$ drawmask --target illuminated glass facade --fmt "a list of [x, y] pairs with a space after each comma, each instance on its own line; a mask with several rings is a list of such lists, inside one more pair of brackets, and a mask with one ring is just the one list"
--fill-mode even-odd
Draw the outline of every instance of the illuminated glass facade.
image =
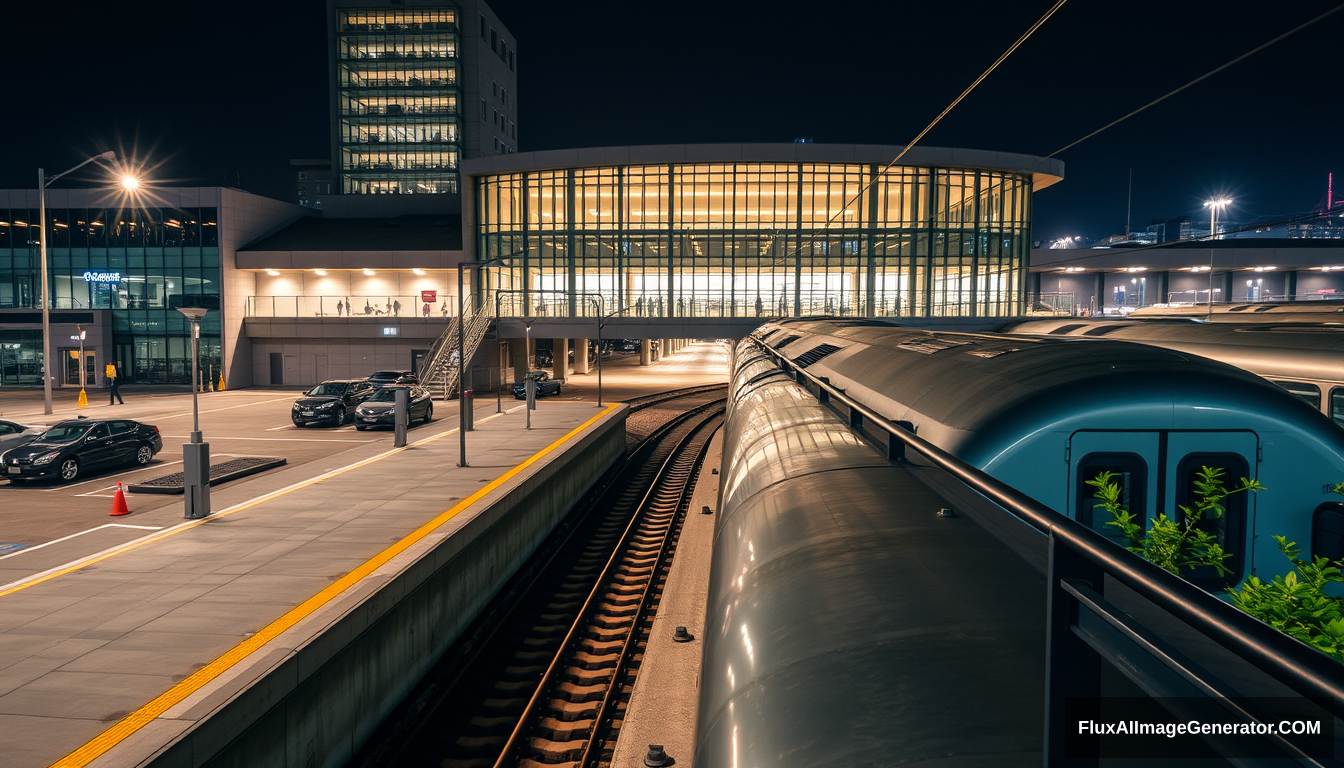
[[[49, 273], [53, 310], [110, 310], [115, 350], [126, 380], [142, 383], [190, 383], [190, 341], [188, 325], [176, 307], [188, 306], [220, 307], [220, 251], [216, 208], [47, 208]], [[39, 210], [0, 208], [0, 309], [40, 309]], [[40, 332], [12, 329], [0, 331], [0, 383], [39, 383], [41, 366]], [[200, 349], [201, 367], [219, 370], [221, 353], [219, 312], [211, 312], [203, 323]]]
[[336, 11], [335, 69], [337, 152], [343, 194], [457, 193], [461, 137], [458, 11], [452, 7], [416, 8], [383, 8], [373, 9], [340, 9]]
[[946, 167], [885, 167], [879, 164], [745, 163], [667, 164], [555, 169], [481, 175], [475, 178], [478, 259], [514, 256], [506, 266], [489, 269], [486, 286], [528, 291], [522, 299], [511, 293], [503, 304], [518, 314], [590, 314], [594, 305], [574, 294], [601, 293], [608, 313], [619, 308], [627, 316], [678, 317], [733, 317], [831, 315], [865, 317], [1012, 316], [1022, 297], [1029, 243], [1031, 174]]

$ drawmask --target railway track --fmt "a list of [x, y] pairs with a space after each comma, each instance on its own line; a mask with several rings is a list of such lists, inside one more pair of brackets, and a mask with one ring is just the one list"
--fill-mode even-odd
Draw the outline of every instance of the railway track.
[[710, 441], [723, 418], [723, 388], [696, 388], [636, 405], [644, 412], [680, 399], [682, 411], [653, 429], [606, 485], [545, 544], [528, 571], [519, 575], [465, 637], [350, 765], [366, 768], [389, 766], [430, 766], [446, 768], [487, 768], [491, 766], [602, 765], [609, 758], [641, 657], [694, 483]]

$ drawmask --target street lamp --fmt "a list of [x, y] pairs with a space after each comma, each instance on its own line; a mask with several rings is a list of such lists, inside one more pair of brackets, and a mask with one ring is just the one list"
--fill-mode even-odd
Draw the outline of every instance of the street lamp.
[[184, 517], [188, 519], [206, 518], [210, 513], [209, 484], [209, 444], [203, 442], [199, 422], [198, 397], [198, 342], [201, 322], [209, 309], [198, 307], [184, 307], [177, 310], [190, 321], [191, 335], [193, 426], [189, 443], [183, 445], [184, 500], [185, 504]]
[[[1204, 202], [1204, 206], [1210, 209], [1211, 218], [1210, 231], [1210, 240], [1216, 239], [1216, 218], [1218, 210], [1225, 207], [1233, 202], [1230, 198], [1220, 198]], [[1208, 282], [1209, 288], [1209, 299], [1207, 319], [1211, 321], [1213, 298], [1213, 270], [1214, 252], [1211, 244], [1210, 251], [1209, 278]], [[1231, 289], [1229, 284], [1229, 293]]]
[[[38, 169], [40, 217], [39, 215], [40, 276], [42, 283], [43, 377], [44, 381], [44, 414], [49, 415], [53, 413], [52, 402], [50, 339], [50, 324], [49, 311], [50, 305], [47, 248], [46, 203], [46, 189], [58, 179], [75, 171], [92, 162], [99, 161], [115, 162], [116, 158], [115, 152], [108, 151], [98, 155], [90, 157], [79, 164], [55, 176], [47, 177], [43, 168]], [[134, 177], [123, 176], [123, 186], [127, 186], [125, 179]]]

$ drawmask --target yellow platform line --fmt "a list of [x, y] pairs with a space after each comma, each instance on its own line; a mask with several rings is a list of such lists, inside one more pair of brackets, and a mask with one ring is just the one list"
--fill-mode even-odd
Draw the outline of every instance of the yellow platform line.
[[128, 715], [98, 736], [54, 764], [51, 768], [74, 768], [87, 765], [259, 649], [449, 521], [461, 512], [616, 409], [620, 403], [607, 406], [598, 414], [472, 494], [366, 562], [177, 684], [144, 706]]
[[[0, 589], [0, 597], [15, 593], [136, 549], [221, 518], [244, 511], [266, 502], [370, 464], [407, 450], [457, 433], [459, 429], [452, 429], [376, 455], [268, 493], [214, 513], [207, 517], [175, 525], [156, 534], [132, 541], [72, 562], [68, 564], [9, 584]], [[495, 414], [480, 420], [482, 422], [497, 418], [500, 414]]]

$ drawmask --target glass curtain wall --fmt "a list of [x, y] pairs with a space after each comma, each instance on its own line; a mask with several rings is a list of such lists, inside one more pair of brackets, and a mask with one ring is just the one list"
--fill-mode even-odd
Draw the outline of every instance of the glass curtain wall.
[[460, 147], [458, 37], [456, 8], [438, 8], [359, 10], [339, 11], [336, 59], [339, 119], [337, 140], [344, 194], [456, 193], [458, 189], [457, 165]]
[[488, 275], [486, 286], [505, 289], [505, 314], [576, 316], [596, 311], [591, 295], [600, 295], [608, 312], [657, 317], [847, 316], [864, 317], [1010, 316], [1018, 306], [1029, 235], [1030, 176], [977, 170], [842, 164], [779, 164], [741, 163], [559, 169], [485, 177], [476, 180], [481, 258], [510, 258]]
[[[144, 383], [190, 383], [190, 344], [188, 324], [176, 308], [195, 305], [218, 309], [220, 273], [216, 208], [148, 208], [128, 209], [48, 209], [48, 265], [53, 309], [110, 309], [116, 349], [126, 380]], [[37, 209], [0, 209], [0, 309], [40, 309], [39, 217]], [[211, 312], [202, 325], [201, 367], [220, 370], [219, 312]], [[39, 364], [24, 347], [14, 346], [6, 353], [10, 374]]]

